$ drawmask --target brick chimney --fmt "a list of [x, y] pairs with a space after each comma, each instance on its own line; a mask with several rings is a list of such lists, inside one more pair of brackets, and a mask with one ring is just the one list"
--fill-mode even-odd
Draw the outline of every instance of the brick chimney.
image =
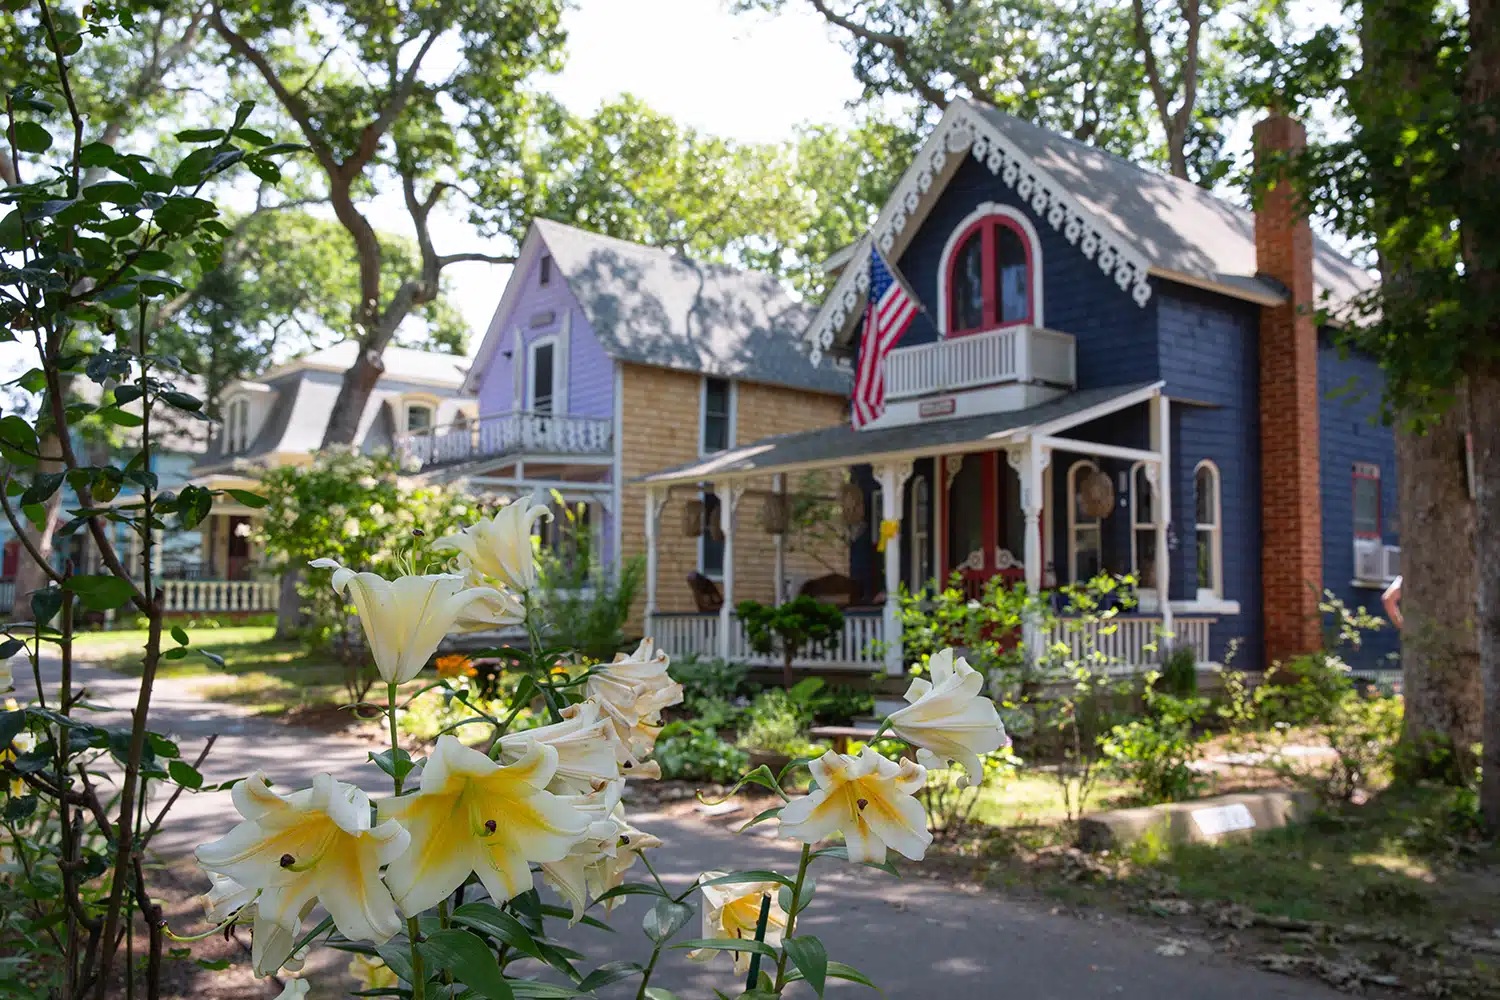
[[[1254, 229], [1258, 273], [1282, 285], [1289, 296], [1282, 305], [1261, 307], [1259, 334], [1262, 537], [1262, 577], [1266, 664], [1317, 649], [1322, 642], [1321, 621], [1317, 606], [1322, 589], [1322, 551], [1317, 370], [1317, 331], [1314, 314], [1313, 241], [1309, 223], [1290, 178], [1277, 178], [1260, 189]], [[1256, 157], [1262, 166], [1306, 147], [1306, 130], [1297, 120], [1275, 111], [1253, 128]]]

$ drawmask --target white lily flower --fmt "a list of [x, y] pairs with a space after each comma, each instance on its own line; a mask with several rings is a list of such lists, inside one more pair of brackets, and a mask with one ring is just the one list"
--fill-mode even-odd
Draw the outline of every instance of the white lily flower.
[[405, 852], [410, 838], [399, 824], [387, 822], [372, 827], [369, 797], [364, 792], [325, 773], [315, 776], [312, 787], [283, 796], [272, 791], [263, 772], [259, 771], [233, 788], [233, 803], [245, 819], [222, 838], [196, 849], [201, 866], [261, 893], [256, 900], [256, 967], [288, 953], [301, 921], [315, 901], [322, 903], [345, 938], [383, 943], [402, 927], [390, 894], [380, 879], [380, 868]]
[[431, 547], [434, 552], [448, 551], [459, 553], [462, 565], [525, 594], [536, 587], [536, 562], [532, 536], [533, 525], [542, 517], [551, 518], [549, 509], [518, 498], [504, 506], [490, 520], [482, 519], [459, 533], [438, 539]]
[[503, 765], [513, 763], [524, 755], [530, 742], [546, 743], [557, 751], [557, 769], [547, 789], [556, 793], [582, 795], [592, 792], [603, 783], [612, 783], [622, 777], [611, 737], [610, 723], [601, 717], [601, 706], [596, 699], [588, 699], [562, 710], [565, 721], [528, 730], [508, 733], [501, 737], [499, 760]]
[[[207, 919], [213, 924], [220, 924], [237, 915], [236, 924], [252, 926], [252, 966], [256, 976], [271, 976], [284, 968], [290, 971], [300, 971], [306, 950], [294, 957], [290, 954], [295, 942], [295, 933], [259, 915], [255, 902], [262, 890], [243, 887], [232, 879], [214, 872], [206, 872], [211, 884], [209, 891], [198, 898], [204, 907]], [[298, 916], [299, 922], [311, 912], [314, 904], [310, 901]]]
[[635, 776], [643, 776], [639, 759], [652, 751], [661, 726], [660, 713], [662, 709], [680, 703], [683, 698], [683, 686], [671, 679], [668, 671], [669, 657], [648, 638], [643, 640], [632, 654], [617, 654], [612, 662], [598, 666], [588, 679], [586, 689], [588, 697], [596, 699], [612, 725], [617, 743], [617, 760]]
[[[780, 945], [787, 921], [787, 915], [776, 898], [781, 885], [775, 882], [733, 883], [709, 886], [701, 884], [728, 874], [720, 871], [709, 871], [701, 874], [699, 890], [704, 899], [702, 918], [702, 938], [755, 939], [763, 898], [770, 897], [770, 905], [763, 942], [774, 948]], [[751, 959], [749, 952], [734, 952], [733, 957], [735, 973], [742, 975], [747, 972]], [[688, 952], [688, 958], [697, 961], [710, 961], [720, 953], [717, 949], [700, 948]]]
[[282, 992], [274, 1000], [305, 1000], [310, 990], [310, 981], [300, 978], [288, 978]]
[[485, 591], [485, 595], [476, 599], [461, 612], [454, 623], [455, 630], [462, 632], [486, 631], [525, 622], [525, 606], [509, 591], [488, 586], [477, 572], [470, 569], [465, 575], [467, 586]]
[[13, 673], [8, 660], [0, 661], [0, 691], [7, 691], [13, 687]]
[[[613, 856], [617, 853], [620, 834], [625, 828], [623, 821], [618, 821], [612, 816], [618, 805], [624, 782], [617, 779], [589, 793], [565, 796], [566, 800], [587, 817], [589, 826], [584, 838], [577, 842], [562, 860], [541, 864], [544, 880], [569, 902], [572, 908], [570, 926], [579, 922], [590, 901], [589, 886], [600, 881], [593, 870], [604, 858]], [[609, 758], [613, 764], [612, 750]]]
[[206, 871], [211, 884], [208, 892], [198, 897], [204, 908], [207, 919], [214, 924], [222, 923], [235, 913], [253, 902], [260, 891], [240, 885], [233, 879], [216, 872]]
[[888, 846], [911, 860], [921, 860], [933, 838], [926, 826], [926, 812], [913, 794], [925, 784], [926, 768], [905, 759], [899, 765], [866, 746], [857, 757], [830, 751], [808, 765], [817, 786], [808, 794], [785, 805], [780, 815], [781, 833], [812, 845], [838, 831], [843, 834], [850, 862], [884, 862]]
[[379, 817], [400, 822], [411, 832], [412, 848], [388, 867], [386, 879], [405, 913], [412, 916], [445, 899], [474, 872], [498, 906], [533, 885], [529, 864], [560, 861], [589, 830], [589, 820], [575, 805], [545, 790], [557, 770], [558, 751], [534, 740], [517, 762], [503, 767], [482, 753], [464, 746], [452, 735], [443, 735], [423, 767], [418, 792], [379, 802]]
[[930, 679], [914, 678], [905, 694], [908, 705], [891, 714], [889, 720], [892, 732], [919, 748], [916, 759], [928, 769], [939, 769], [956, 761], [965, 769], [967, 785], [977, 785], [984, 777], [981, 756], [997, 750], [1009, 742], [994, 702], [981, 695], [985, 678], [949, 648], [931, 656], [929, 663]]
[[357, 610], [380, 677], [388, 683], [404, 683], [418, 675], [460, 616], [478, 601], [498, 599], [500, 592], [488, 587], [470, 587], [463, 576], [455, 574], [406, 575], [391, 582], [373, 573], [355, 571], [342, 567], [335, 559], [313, 559], [310, 566], [333, 569], [332, 586], [337, 593], [348, 593]]

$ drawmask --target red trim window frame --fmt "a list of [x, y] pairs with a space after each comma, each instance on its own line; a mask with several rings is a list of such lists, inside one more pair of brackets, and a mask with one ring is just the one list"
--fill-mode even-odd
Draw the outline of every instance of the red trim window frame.
[[[944, 278], [944, 292], [947, 309], [948, 336], [961, 336], [998, 328], [1034, 323], [1035, 262], [1033, 248], [1027, 233], [1014, 219], [1003, 215], [993, 214], [985, 216], [966, 227], [954, 242]], [[996, 287], [996, 230], [1001, 227], [1011, 230], [1018, 238], [1025, 252], [1027, 271], [1025, 313], [1022, 318], [1001, 322], [998, 318], [999, 299]], [[982, 316], [979, 326], [957, 328], [953, 278], [963, 248], [975, 230], [981, 231], [981, 278]]]
[[1375, 531], [1362, 531], [1354, 523], [1354, 536], [1357, 538], [1382, 539], [1383, 508], [1381, 488], [1380, 466], [1368, 463], [1355, 463], [1353, 467], [1351, 489], [1351, 521], [1357, 522], [1357, 508], [1356, 504], [1360, 480], [1374, 483], [1375, 511]]

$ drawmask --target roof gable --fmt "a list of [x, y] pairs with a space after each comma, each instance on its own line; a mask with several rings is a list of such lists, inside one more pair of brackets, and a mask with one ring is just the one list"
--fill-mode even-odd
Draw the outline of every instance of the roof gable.
[[[1154, 294], [1148, 276], [1165, 277], [1268, 305], [1284, 300], [1284, 291], [1256, 276], [1252, 214], [1187, 181], [1163, 175], [1021, 120], [980, 102], [962, 100], [951, 103], [939, 124], [896, 185], [868, 235], [852, 248], [850, 263], [867, 257], [871, 239], [889, 259], [899, 257], [968, 153], [1013, 190], [1043, 224], [1052, 226], [1143, 308]], [[846, 265], [808, 330], [814, 359], [851, 334], [869, 281], [866, 267]], [[1341, 301], [1369, 286], [1370, 277], [1320, 239], [1316, 242], [1315, 273], [1318, 289]]]
[[468, 386], [475, 386], [504, 338], [511, 316], [520, 303], [521, 288], [538, 254], [549, 253], [604, 352], [613, 359], [692, 372], [838, 394], [848, 392], [849, 375], [841, 370], [811, 367], [802, 337], [811, 312], [770, 275], [692, 260], [672, 252], [590, 232], [545, 219], [535, 219], [469, 377]]

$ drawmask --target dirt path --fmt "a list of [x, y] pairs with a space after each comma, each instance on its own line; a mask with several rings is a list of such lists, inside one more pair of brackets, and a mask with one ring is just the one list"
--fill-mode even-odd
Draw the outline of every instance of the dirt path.
[[[888, 998], [982, 1000], [1021, 995], [1030, 1000], [1157, 1000], [1162, 997], [1226, 1000], [1324, 1000], [1341, 995], [1315, 983], [1272, 975], [1181, 947], [1134, 924], [1103, 917], [1077, 919], [989, 891], [962, 887], [915, 872], [902, 880], [862, 867], [830, 863], [814, 870], [819, 889], [799, 928], [822, 937], [832, 958], [857, 967], [882, 986]], [[323, 770], [377, 793], [388, 789], [388, 779], [365, 759], [370, 745], [355, 738], [293, 727], [247, 714], [243, 708], [206, 701], [194, 692], [195, 680], [158, 681], [151, 713], [152, 728], [176, 736], [191, 760], [211, 733], [220, 737], [204, 772], [214, 782], [264, 769], [278, 787], [301, 787]], [[796, 844], [771, 836], [735, 836], [724, 821], [707, 819], [678, 810], [636, 813], [633, 821], [666, 841], [653, 857], [669, 887], [686, 886], [703, 870], [796, 865]], [[196, 844], [220, 835], [237, 819], [227, 793], [208, 793], [183, 797], [155, 846], [167, 862], [188, 857]], [[615, 935], [581, 926], [569, 941], [589, 956], [588, 967], [616, 958], [644, 962], [650, 946], [639, 928], [645, 902], [629, 896], [612, 918]], [[712, 987], [735, 992], [725, 960], [699, 966], [675, 950], [665, 955], [654, 982], [689, 998], [712, 996]], [[78, 671], [94, 702], [116, 709], [95, 719], [101, 725], [125, 725], [137, 688], [137, 680], [85, 666]], [[829, 995], [851, 997], [864, 988], [842, 983], [830, 986]], [[30, 673], [17, 669], [17, 687], [30, 694]], [[634, 996], [622, 985], [601, 991], [601, 996]], [[55, 663], [44, 669], [44, 684], [55, 683]], [[793, 995], [812, 997], [810, 989], [794, 988]]]

